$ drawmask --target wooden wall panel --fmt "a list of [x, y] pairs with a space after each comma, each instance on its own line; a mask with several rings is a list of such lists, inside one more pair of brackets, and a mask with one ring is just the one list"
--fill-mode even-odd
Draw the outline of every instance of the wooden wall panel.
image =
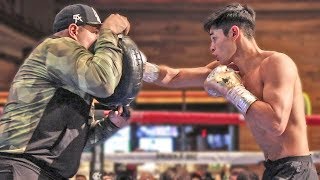
[[[107, 4], [109, 8], [106, 12], [119, 12], [129, 17], [132, 26], [130, 35], [137, 43], [147, 56], [149, 61], [158, 64], [165, 64], [175, 67], [189, 67], [204, 66], [212, 60], [209, 50], [209, 41], [208, 34], [202, 29], [202, 22], [212, 10], [224, 4], [229, 1], [196, 2], [191, 0], [184, 3], [180, 2], [172, 2], [168, 1], [160, 3], [139, 1], [139, 3], [131, 3]], [[285, 53], [291, 57], [297, 65], [300, 73], [304, 91], [308, 93], [311, 99], [313, 106], [313, 113], [320, 113], [320, 81], [320, 51], [318, 51], [318, 44], [320, 37], [318, 30], [320, 27], [320, 3], [316, 2], [294, 1], [285, 1], [271, 3], [256, 1], [249, 1], [251, 6], [255, 9], [257, 14], [256, 21], [256, 38], [258, 45], [262, 48], [269, 50], [273, 50]], [[143, 90], [162, 90], [166, 89], [150, 84], [144, 83]], [[102, 12], [105, 7], [101, 7]]]
[[319, 62], [320, 55], [320, 51], [317, 50], [320, 37], [317, 33], [317, 29], [319, 29], [320, 25], [320, 21], [317, 19], [310, 19], [304, 20], [294, 20], [290, 21], [284, 20], [263, 20], [258, 22], [257, 25], [258, 26], [256, 35], [258, 44], [260, 44], [262, 48], [273, 50], [285, 53], [291, 57], [297, 65], [299, 72], [304, 91], [309, 94], [312, 102], [313, 108], [312, 112], [317, 114], [320, 113], [320, 92], [319, 94], [320, 86], [320, 60]]
[[[203, 66], [210, 62], [212, 58], [209, 52], [209, 41], [208, 34], [203, 30], [202, 25], [203, 20], [216, 8], [234, 1], [222, 0], [189, 0], [185, 1], [181, 0], [176, 1], [172, 0], [132, 0], [106, 1], [99, 0], [90, 2], [97, 8], [103, 19], [109, 14], [117, 12], [127, 16], [132, 26], [130, 35], [144, 52], [148, 57], [149, 61], [159, 64], [165, 64], [175, 67], [190, 67]], [[278, 51], [286, 53], [294, 60], [298, 67], [300, 73], [304, 91], [308, 93], [311, 99], [313, 107], [313, 113], [320, 113], [320, 72], [320, 52], [318, 49], [320, 38], [318, 31], [320, 27], [320, 2], [310, 0], [306, 1], [300, 0], [283, 0], [283, 1], [271, 0], [263, 1], [255, 0], [239, 1], [247, 3], [255, 9], [257, 14], [256, 20], [257, 26], [256, 39], [259, 45], [265, 49]], [[144, 83], [143, 90], [162, 90], [166, 89], [150, 84]], [[1, 79], [2, 86], [8, 86], [8, 83]], [[9, 89], [9, 87], [4, 87], [1, 89]]]
[[1, 69], [0, 82], [0, 91], [8, 91], [11, 84], [12, 79], [13, 79], [17, 70], [17, 68], [16, 64], [9, 62], [5, 61], [0, 58], [0, 67], [6, 67], [4, 68], [0, 68]]
[[148, 57], [150, 61], [159, 64], [166, 64], [170, 62], [169, 66], [180, 67], [190, 67], [202, 65], [206, 65], [211, 60], [208, 47], [208, 35], [204, 31], [201, 23], [198, 19], [192, 18], [186, 18], [181, 15], [175, 16], [175, 20], [169, 21], [174, 15], [170, 13], [166, 14], [154, 14], [147, 16], [141, 17], [137, 23], [132, 22], [137, 26], [133, 27], [132, 36]]
[[319, 151], [320, 149], [320, 133], [319, 135], [320, 129], [320, 125], [312, 125], [314, 126], [309, 125], [308, 128], [308, 136], [309, 146], [310, 150], [315, 151]]
[[239, 149], [241, 151], [261, 151], [260, 147], [258, 145], [253, 137], [251, 132], [249, 128], [244, 124], [240, 124], [242, 125], [239, 125], [239, 137], [238, 135]]

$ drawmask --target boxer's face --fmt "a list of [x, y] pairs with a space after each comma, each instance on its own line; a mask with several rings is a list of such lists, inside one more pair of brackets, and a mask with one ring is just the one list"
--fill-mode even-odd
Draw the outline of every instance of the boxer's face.
[[236, 50], [235, 42], [234, 41], [231, 35], [231, 38], [229, 34], [226, 37], [224, 34], [222, 29], [217, 29], [213, 27], [212, 27], [209, 32], [210, 34], [210, 41], [211, 39], [210, 49], [211, 53], [215, 59], [216, 59], [223, 65], [227, 65], [231, 63], [232, 61], [231, 59], [234, 54]]

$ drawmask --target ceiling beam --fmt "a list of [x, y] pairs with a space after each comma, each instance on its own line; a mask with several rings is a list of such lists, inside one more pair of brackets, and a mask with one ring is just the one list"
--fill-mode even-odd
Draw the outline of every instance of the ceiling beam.
[[0, 60], [15, 64], [15, 65], [19, 66], [21, 65], [23, 61], [21, 59], [14, 56], [10, 55], [6, 53], [0, 52]]
[[23, 34], [36, 40], [38, 40], [42, 37], [46, 35], [47, 34], [37, 29], [36, 26], [33, 25], [29, 23], [25, 22], [25, 20], [23, 16], [12, 14], [7, 14], [6, 12], [2, 11], [0, 11], [0, 22], [18, 31]]

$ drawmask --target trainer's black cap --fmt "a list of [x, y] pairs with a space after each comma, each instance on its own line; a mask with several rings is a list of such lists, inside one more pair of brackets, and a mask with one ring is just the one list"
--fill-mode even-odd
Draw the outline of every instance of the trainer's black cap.
[[58, 32], [62, 30], [67, 29], [70, 24], [74, 23], [80, 26], [81, 25], [89, 24], [90, 25], [101, 25], [101, 21], [98, 14], [97, 13], [93, 8], [87, 5], [81, 4], [73, 4], [75, 5], [70, 5], [63, 8], [55, 17], [55, 19], [53, 25], [53, 32]]

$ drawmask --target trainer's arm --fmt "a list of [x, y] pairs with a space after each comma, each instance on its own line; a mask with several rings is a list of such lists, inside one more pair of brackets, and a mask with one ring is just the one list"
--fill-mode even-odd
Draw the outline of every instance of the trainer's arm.
[[[96, 144], [103, 142], [107, 139], [111, 137], [113, 135], [120, 129], [128, 125], [129, 125], [130, 112], [129, 107], [124, 107], [120, 106], [116, 109], [118, 110], [113, 110], [109, 112], [108, 116], [104, 116], [104, 115], [103, 111], [99, 113], [97, 113], [97, 116], [93, 115], [92, 119], [88, 120], [93, 122], [90, 123], [90, 129], [88, 135], [86, 146], [86, 148], [89, 148]], [[95, 117], [100, 118], [96, 120]]]
[[218, 61], [214, 61], [203, 67], [191, 68], [173, 68], [166, 66], [163, 65], [157, 66], [158, 70], [158, 75], [156, 79], [151, 83], [154, 83], [160, 86], [171, 88], [175, 88], [196, 87], [202, 87], [204, 82], [204, 81], [208, 75], [215, 67], [219, 65]]
[[120, 128], [115, 125], [108, 117], [104, 117], [104, 118], [97, 120], [94, 121], [91, 125], [88, 135], [87, 142], [85, 148], [86, 149], [88, 149], [95, 145], [103, 142], [107, 139], [109, 138], [117, 132]]
[[287, 56], [283, 54], [277, 54], [272, 57], [268, 62], [262, 65], [262, 70], [261, 74], [263, 81], [264, 85], [263, 90], [263, 96], [262, 100], [257, 101], [252, 104], [246, 114], [245, 119], [256, 126], [260, 127], [265, 130], [269, 133], [274, 135], [279, 136], [285, 131], [288, 121], [290, 114], [292, 108], [295, 82], [298, 80], [298, 74], [297, 69], [293, 61]]
[[108, 29], [101, 29], [100, 34], [95, 45], [94, 54], [90, 52], [73, 39], [66, 37], [59, 38], [50, 40], [48, 47], [47, 58], [47, 66], [48, 72], [52, 80], [64, 88], [73, 88], [74, 91], [81, 90], [94, 96], [104, 98], [110, 96], [114, 91], [120, 80], [122, 73], [122, 51], [118, 46], [118, 37]]

